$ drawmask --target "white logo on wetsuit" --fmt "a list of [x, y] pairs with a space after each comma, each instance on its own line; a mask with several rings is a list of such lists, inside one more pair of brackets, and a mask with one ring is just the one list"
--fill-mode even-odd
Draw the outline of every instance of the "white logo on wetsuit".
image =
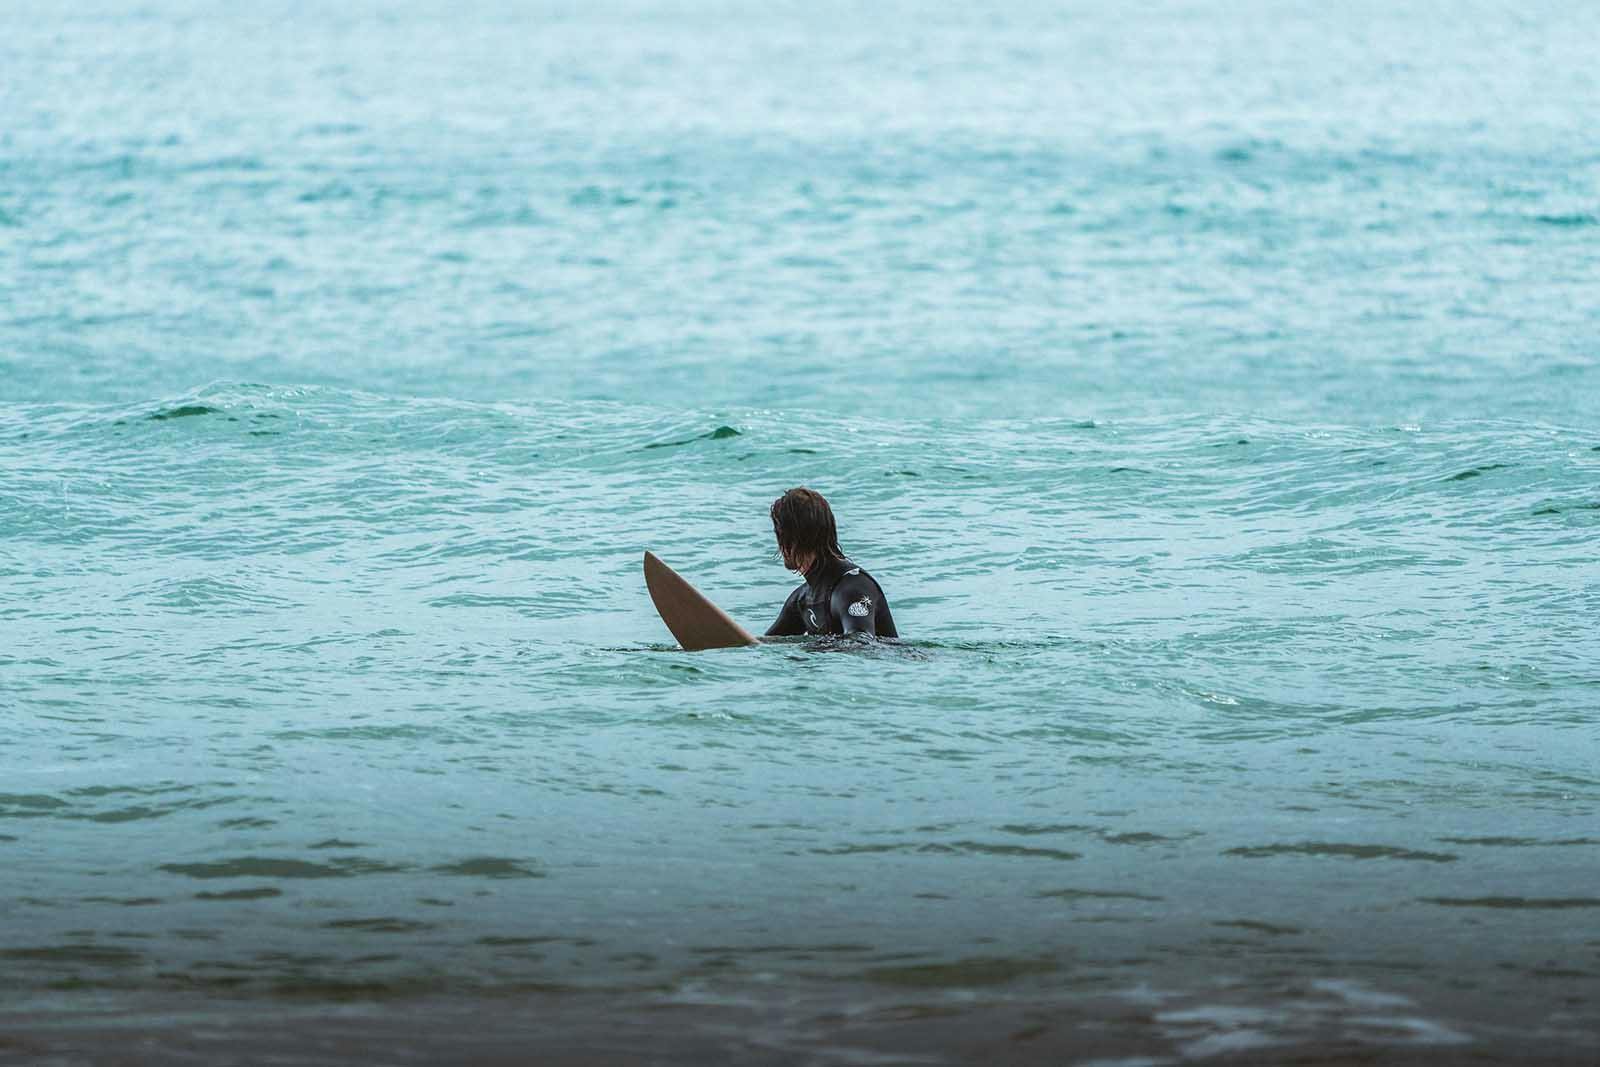
[[863, 597], [850, 605], [847, 610], [848, 614], [853, 617], [862, 618], [869, 616], [871, 613], [871, 600], [867, 597]]
[[813, 609], [808, 608], [807, 613], [812, 627], [820, 629], [820, 625]]

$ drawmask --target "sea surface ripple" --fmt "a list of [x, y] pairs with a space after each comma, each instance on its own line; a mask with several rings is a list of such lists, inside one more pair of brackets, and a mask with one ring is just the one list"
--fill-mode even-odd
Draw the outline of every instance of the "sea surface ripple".
[[[0, 12], [0, 753], [0, 1055], [105, 1058], [133, 1033], [153, 1058], [204, 1063], [224, 1031], [249, 1055], [312, 1063], [406, 1049], [511, 1062], [532, 1044], [670, 1060], [876, 1061], [1268, 1058], [1294, 1046], [1337, 1055], [1582, 1055], [1600, 1039], [1600, 565], [1600, 156], [1592, 147], [1600, 16], [1552, 4], [1193, 4], [751, 5], [720, 3], [252, 5], [99, 0], [54, 13]], [[641, 552], [656, 551], [752, 629], [764, 629], [794, 582], [774, 554], [766, 506], [800, 483], [828, 493], [848, 551], [884, 583], [904, 642], [792, 641], [691, 656], [676, 649], [643, 590]], [[291, 1043], [287, 1017], [320, 1028], [322, 1053]]]

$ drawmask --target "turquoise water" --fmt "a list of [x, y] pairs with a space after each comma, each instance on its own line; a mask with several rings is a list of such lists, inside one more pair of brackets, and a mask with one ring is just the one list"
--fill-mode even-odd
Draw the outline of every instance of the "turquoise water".
[[[1600, 1032], [1600, 636], [1600, 154], [1593, 145], [1600, 15], [1553, 5], [1106, 5], [509, 4], [265, 5], [247, 13], [167, 1], [0, 14], [0, 699], [0, 982], [5, 1054], [97, 1058], [135, 1038], [150, 1059], [203, 1061], [216, 1041], [305, 1063], [420, 1050], [823, 1062], [1328, 1056], [1585, 1056]], [[773, 554], [766, 504], [799, 483], [833, 499], [846, 549], [884, 582], [905, 643], [797, 643], [692, 655], [676, 651], [644, 592], [639, 557], [652, 548], [752, 628], [765, 628], [793, 583]]]

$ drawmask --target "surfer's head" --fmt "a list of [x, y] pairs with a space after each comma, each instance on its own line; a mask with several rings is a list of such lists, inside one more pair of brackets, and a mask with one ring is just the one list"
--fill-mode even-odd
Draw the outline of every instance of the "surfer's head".
[[838, 543], [835, 520], [829, 504], [820, 493], [804, 487], [788, 490], [771, 505], [770, 513], [779, 550], [787, 568], [804, 573], [818, 560], [829, 557], [843, 560], [844, 554]]

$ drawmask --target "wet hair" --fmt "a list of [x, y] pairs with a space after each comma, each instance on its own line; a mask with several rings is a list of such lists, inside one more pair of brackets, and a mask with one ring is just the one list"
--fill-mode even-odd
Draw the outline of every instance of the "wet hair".
[[815, 560], [828, 558], [845, 559], [838, 542], [835, 519], [829, 505], [821, 494], [808, 488], [800, 487], [788, 490], [771, 505], [770, 513], [777, 542], [787, 561], [799, 557], [811, 556]]

